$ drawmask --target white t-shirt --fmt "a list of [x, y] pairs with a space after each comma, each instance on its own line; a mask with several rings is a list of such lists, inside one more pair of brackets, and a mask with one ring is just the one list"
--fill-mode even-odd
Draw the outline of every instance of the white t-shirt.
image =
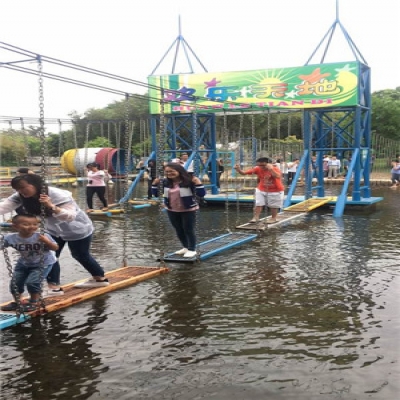
[[[39, 235], [38, 231], [28, 238], [21, 237], [18, 233], [14, 233], [8, 234], [4, 237], [4, 247], [11, 247], [20, 253], [20, 258], [18, 261], [27, 267], [36, 267], [41, 265], [42, 257], [42, 252], [41, 250], [42, 244], [39, 240]], [[44, 266], [50, 265], [55, 263], [57, 259], [54, 251], [50, 250], [44, 245], [43, 262]], [[57, 243], [47, 234], [44, 235], [53, 242]], [[0, 242], [0, 250], [2, 247]]]

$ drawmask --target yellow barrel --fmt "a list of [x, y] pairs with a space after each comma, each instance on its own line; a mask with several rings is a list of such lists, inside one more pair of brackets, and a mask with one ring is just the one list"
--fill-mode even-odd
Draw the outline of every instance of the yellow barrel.
[[61, 158], [61, 167], [67, 172], [71, 174], [76, 175], [76, 169], [74, 163], [75, 156], [77, 149], [71, 149], [64, 152]]
[[89, 163], [96, 161], [96, 154], [103, 148], [81, 148], [79, 149], [72, 149], [65, 151], [61, 158], [61, 165], [67, 172], [76, 176], [85, 176], [86, 166]]

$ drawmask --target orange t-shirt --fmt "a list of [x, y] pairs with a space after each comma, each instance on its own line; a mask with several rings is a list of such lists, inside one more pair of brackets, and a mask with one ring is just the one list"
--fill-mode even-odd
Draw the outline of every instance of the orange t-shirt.
[[245, 171], [245, 174], [248, 175], [256, 174], [258, 178], [259, 182], [257, 187], [260, 191], [267, 192], [279, 192], [284, 191], [284, 187], [281, 180], [281, 172], [279, 168], [273, 167], [274, 172], [279, 173], [279, 177], [274, 177], [269, 170], [261, 168], [257, 166], [249, 170]]

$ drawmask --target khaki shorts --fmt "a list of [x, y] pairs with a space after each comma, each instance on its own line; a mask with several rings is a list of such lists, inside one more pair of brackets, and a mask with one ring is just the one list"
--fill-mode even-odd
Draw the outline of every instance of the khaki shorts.
[[270, 208], [278, 208], [278, 209], [282, 208], [283, 204], [284, 192], [265, 192], [261, 191], [257, 188], [256, 187], [255, 194], [255, 205], [258, 206], [267, 206]]

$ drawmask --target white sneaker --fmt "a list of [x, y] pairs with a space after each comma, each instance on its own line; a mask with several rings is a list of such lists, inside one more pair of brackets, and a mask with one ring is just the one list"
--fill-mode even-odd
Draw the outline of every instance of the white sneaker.
[[192, 258], [196, 256], [197, 254], [197, 252], [196, 251], [192, 251], [188, 250], [183, 256], [185, 258]]
[[46, 293], [44, 293], [43, 297], [47, 297], [60, 296], [64, 295], [64, 290], [63, 292], [62, 288], [58, 289], [51, 289], [49, 288]]
[[183, 249], [177, 251], [173, 254], [179, 255], [183, 255], [187, 253], [188, 251], [188, 249], [187, 248], [183, 248]]
[[106, 279], [102, 281], [97, 281], [94, 279], [90, 279], [88, 280], [78, 284], [74, 285], [74, 287], [79, 288], [89, 288], [104, 287], [109, 285], [109, 283], [108, 279]]

